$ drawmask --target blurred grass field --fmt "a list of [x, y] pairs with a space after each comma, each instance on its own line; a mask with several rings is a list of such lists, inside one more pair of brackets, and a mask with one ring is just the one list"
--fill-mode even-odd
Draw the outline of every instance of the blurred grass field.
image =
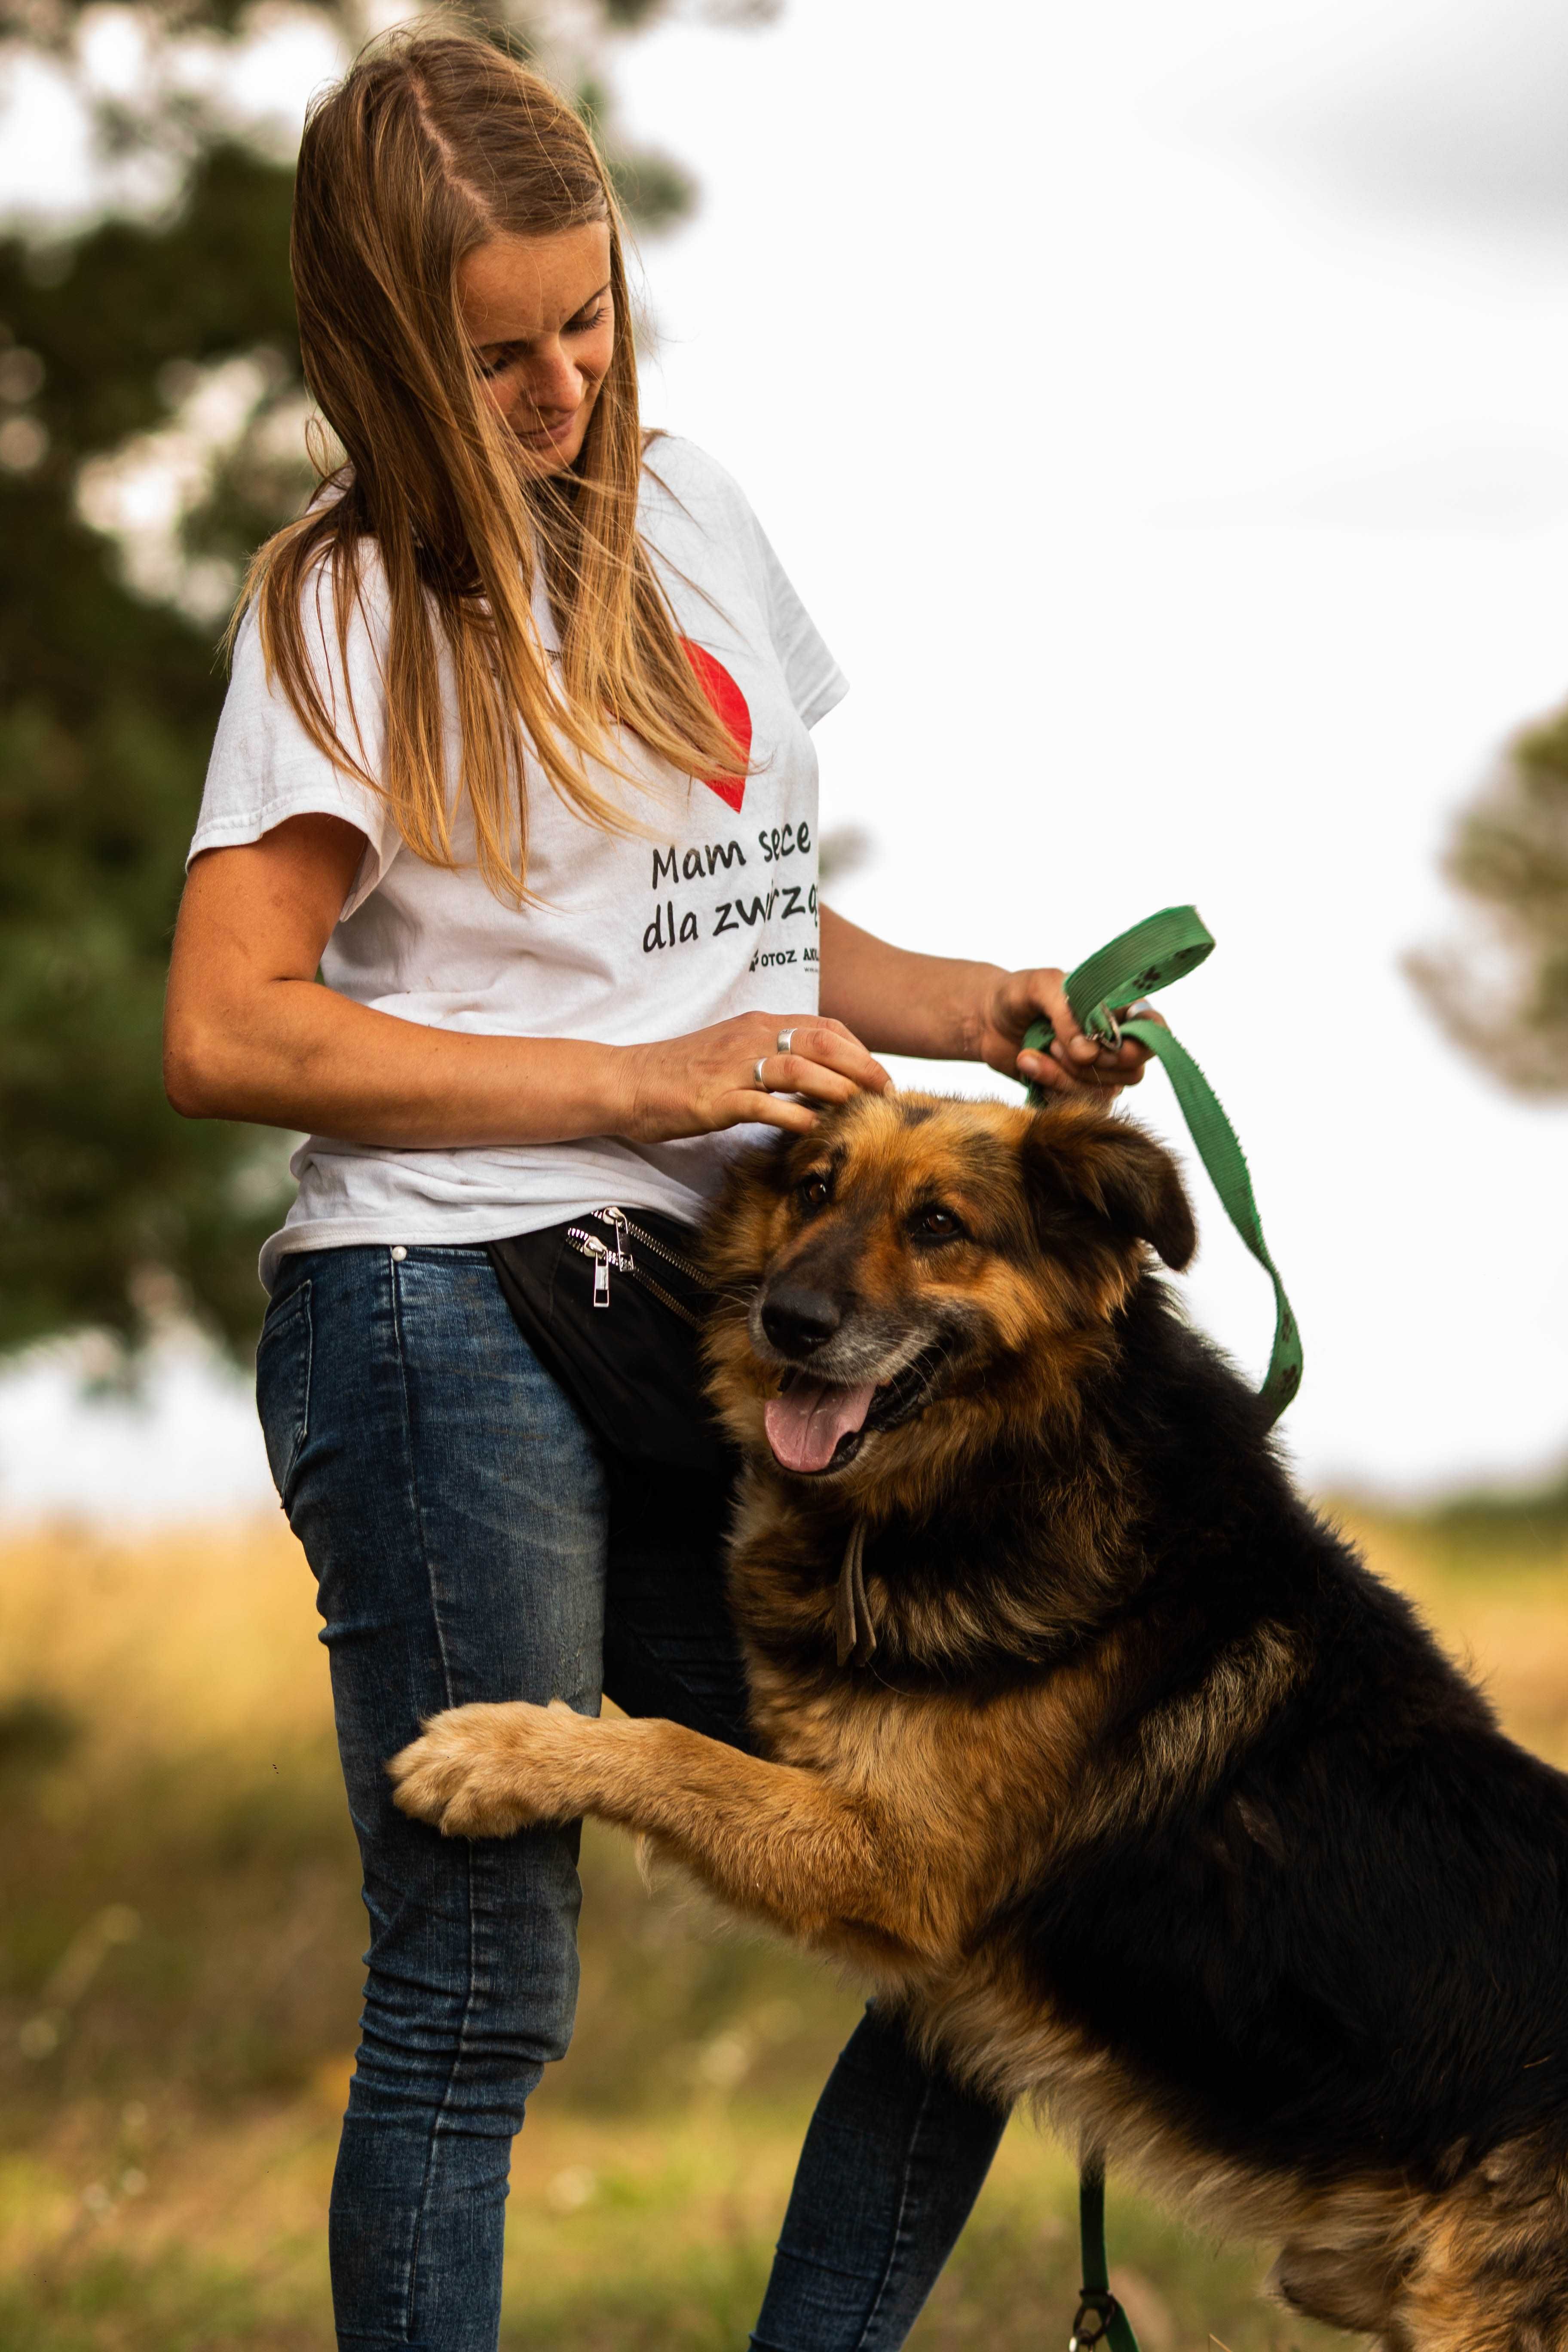
[[[0, 1544], [0, 2352], [323, 2352], [331, 2343], [323, 2245], [324, 2207], [355, 2032], [363, 1930], [308, 1571], [280, 1521], [123, 1541], [64, 1527]], [[624, 1843], [590, 1826], [584, 1851], [584, 1979], [576, 2044], [539, 2092], [514, 2154], [504, 2344], [568, 2352], [742, 2352], [803, 2131], [816, 2091], [858, 2011], [853, 1990], [777, 1948], [717, 1935], [641, 1888]], [[1342, 1512], [1381, 1572], [1414, 1593], [1447, 1643], [1479, 1669], [1515, 1734], [1568, 1764], [1568, 1511], [1562, 1498], [1532, 1507], [1464, 1507], [1420, 1517]], [[1071, 2170], [1027, 2123], [1014, 2124], [977, 2212], [913, 2340], [922, 2352], [1012, 2352], [1065, 2342], [1077, 2284]], [[1310, 2352], [1332, 2341], [1258, 2299], [1261, 2253], [1215, 2253], [1111, 2182], [1112, 2260], [1147, 2352]]]

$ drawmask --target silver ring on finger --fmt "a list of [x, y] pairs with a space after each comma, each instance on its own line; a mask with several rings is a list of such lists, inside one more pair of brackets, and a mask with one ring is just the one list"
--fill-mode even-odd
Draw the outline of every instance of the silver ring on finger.
[[764, 1066], [767, 1056], [763, 1055], [758, 1057], [754, 1066], [753, 1077], [754, 1087], [758, 1090], [768, 1093], [774, 1091], [768, 1084], [763, 1075]]
[[777, 1053], [781, 1055], [787, 1055], [793, 1051], [793, 1029], [785, 1029], [778, 1033], [776, 1043]]

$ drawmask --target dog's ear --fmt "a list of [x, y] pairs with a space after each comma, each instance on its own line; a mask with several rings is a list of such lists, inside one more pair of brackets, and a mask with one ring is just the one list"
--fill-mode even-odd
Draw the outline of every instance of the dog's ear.
[[1149, 1241], [1164, 1263], [1177, 1271], [1186, 1266], [1195, 1252], [1197, 1237], [1192, 1209], [1175, 1163], [1163, 1148], [1136, 1124], [1091, 1108], [1048, 1107], [1035, 1115], [1024, 1145], [1025, 1180], [1045, 1240], [1065, 1208], [1087, 1208], [1103, 1218], [1119, 1235]]

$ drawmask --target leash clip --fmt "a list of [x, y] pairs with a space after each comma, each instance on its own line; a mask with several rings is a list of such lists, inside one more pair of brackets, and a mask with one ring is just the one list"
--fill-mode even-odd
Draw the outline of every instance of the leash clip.
[[1122, 1034], [1118, 1019], [1109, 1003], [1101, 1003], [1093, 1008], [1085, 1020], [1084, 1026], [1086, 1033], [1109, 1050], [1117, 1051], [1122, 1043]]
[[1112, 2325], [1121, 2312], [1117, 2297], [1108, 2292], [1085, 2290], [1075, 2320], [1068, 2352], [1089, 2352], [1089, 2348], [1101, 2343], [1108, 2337]]

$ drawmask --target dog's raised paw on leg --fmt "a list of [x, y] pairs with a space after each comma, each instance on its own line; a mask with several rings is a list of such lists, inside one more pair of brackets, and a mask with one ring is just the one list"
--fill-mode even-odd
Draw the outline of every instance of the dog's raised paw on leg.
[[519, 1702], [469, 1704], [426, 1718], [419, 1738], [392, 1758], [385, 1767], [395, 1787], [395, 1801], [406, 1814], [429, 1822], [449, 1836], [500, 1837], [541, 1822], [572, 1819], [581, 1808], [569, 1788], [572, 1731], [581, 1719], [557, 1700], [547, 1707]]

